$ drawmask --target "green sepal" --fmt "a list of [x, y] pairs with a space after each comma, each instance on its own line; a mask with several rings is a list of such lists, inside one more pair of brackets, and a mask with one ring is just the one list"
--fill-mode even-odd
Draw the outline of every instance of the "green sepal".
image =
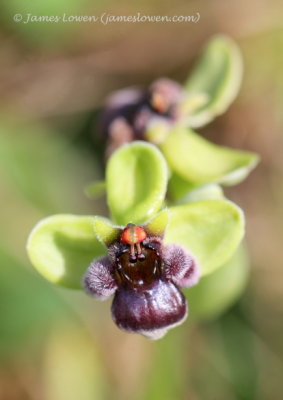
[[[183, 110], [186, 125], [194, 128], [202, 126], [208, 123], [217, 116], [225, 112], [238, 94], [242, 79], [243, 66], [241, 53], [236, 43], [230, 38], [224, 35], [217, 35], [210, 40], [206, 46], [199, 61], [185, 84], [185, 88], [188, 94], [188, 100], [185, 99], [185, 104], [180, 106], [180, 113]], [[186, 113], [186, 102], [197, 104]]]
[[188, 204], [170, 208], [170, 222], [165, 234], [165, 243], [177, 243], [182, 245], [198, 259], [202, 275], [206, 275], [211, 273], [225, 263], [231, 256], [238, 246], [244, 235], [244, 218], [242, 210], [232, 202], [223, 200], [202, 200], [204, 201], [194, 202]]
[[89, 216], [77, 216], [65, 214], [61, 214], [45, 218], [38, 223], [33, 229], [29, 236], [27, 244], [27, 251], [31, 262], [35, 268], [43, 277], [52, 282], [65, 287], [77, 289], [81, 287], [81, 283], [82, 277], [92, 260], [104, 254], [105, 250], [101, 243], [95, 237], [92, 226], [93, 224], [93, 217]]
[[218, 183], [229, 186], [241, 182], [259, 162], [259, 158], [257, 154], [251, 152], [236, 150], [221, 146], [216, 145], [208, 141], [191, 130], [179, 126], [173, 129], [162, 144], [161, 149], [166, 158], [171, 169], [175, 172], [182, 178], [192, 184], [201, 185], [211, 183]]
[[154, 145], [141, 141], [137, 141], [130, 144], [125, 145], [112, 154], [108, 162], [106, 173], [107, 199], [109, 208], [115, 222], [122, 225], [126, 225], [131, 222], [137, 224], [143, 223], [159, 211], [163, 204], [165, 197], [167, 187], [168, 173], [167, 165], [164, 158], [159, 150]]

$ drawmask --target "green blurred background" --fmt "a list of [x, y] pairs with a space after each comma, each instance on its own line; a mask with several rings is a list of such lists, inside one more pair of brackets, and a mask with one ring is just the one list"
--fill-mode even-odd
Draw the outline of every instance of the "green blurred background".
[[[127, 1], [75, 0], [13, 0], [1, 3], [0, 64], [0, 300], [0, 400], [98, 400], [102, 399], [149, 400], [278, 400], [282, 398], [283, 388], [283, 264], [282, 260], [283, 214], [282, 208], [283, 194], [283, 120], [281, 111], [283, 104], [283, 3], [274, 0], [180, 1], [145, 0], [141, 3]], [[151, 342], [141, 337], [120, 332], [111, 321], [109, 309], [111, 302], [99, 303], [78, 292], [54, 287], [42, 279], [31, 267], [26, 256], [25, 245], [28, 233], [40, 218], [56, 213], [106, 214], [104, 202], [87, 199], [83, 193], [84, 186], [92, 180], [103, 178], [102, 151], [95, 134], [97, 112], [107, 94], [118, 88], [134, 84], [147, 84], [159, 76], [167, 76], [182, 82], [186, 77], [203, 44], [215, 33], [227, 33], [237, 41], [244, 55], [245, 70], [243, 86], [237, 100], [226, 113], [200, 132], [215, 143], [258, 152], [263, 161], [244, 183], [225, 192], [244, 209], [247, 220], [247, 240], [250, 262], [250, 277], [245, 291], [235, 303], [225, 297], [225, 289], [234, 276], [214, 282], [214, 291], [202, 286], [201, 299], [192, 298], [191, 307], [197, 310], [185, 324], [169, 333], [161, 342]], [[116, 15], [132, 15], [138, 12], [150, 15], [200, 15], [199, 23], [113, 23], [106, 25], [99, 23], [24, 23], [27, 13], [35, 15], [100, 15], [104, 12]], [[202, 303], [218, 304], [216, 311], [202, 310]], [[15, 23], [13, 16], [20, 13], [23, 17], [22, 22]]]

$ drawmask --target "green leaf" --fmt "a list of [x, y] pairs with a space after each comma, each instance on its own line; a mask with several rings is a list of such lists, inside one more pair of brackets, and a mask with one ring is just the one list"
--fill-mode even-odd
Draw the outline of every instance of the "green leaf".
[[244, 218], [241, 209], [231, 202], [222, 200], [206, 200], [195, 202], [180, 206], [170, 208], [171, 217], [169, 225], [166, 231], [165, 240], [166, 243], [178, 243], [185, 246], [199, 261], [202, 275], [207, 275], [225, 263], [231, 256], [238, 246], [244, 234]]
[[179, 126], [172, 130], [165, 141], [161, 146], [161, 149], [173, 171], [180, 175], [183, 179], [196, 184], [219, 183], [225, 185], [233, 185], [242, 181], [257, 164], [260, 158], [254, 153], [232, 149], [216, 145], [208, 141], [194, 132], [185, 128]]
[[114, 219], [118, 224], [125, 225], [130, 222], [135, 223], [142, 223], [158, 212], [162, 205], [165, 197], [168, 177], [167, 165], [160, 151], [154, 146], [145, 142], [137, 141], [119, 148], [110, 158], [107, 167], [106, 175], [107, 195], [109, 208]]
[[191, 317], [197, 319], [209, 319], [217, 317], [226, 310], [240, 297], [246, 286], [249, 273], [247, 254], [243, 246], [240, 246], [228, 261], [213, 273], [207, 276], [202, 278], [199, 284], [187, 291], [186, 296], [189, 301], [191, 312]]
[[170, 213], [168, 209], [165, 209], [152, 218], [145, 226], [145, 227], [152, 235], [159, 236], [163, 237], [164, 234], [168, 225], [170, 217]]
[[[242, 58], [238, 47], [233, 40], [223, 35], [217, 35], [208, 42], [199, 61], [185, 85], [190, 100], [198, 99], [202, 98], [202, 101], [193, 101], [197, 105], [187, 112], [186, 119], [186, 125], [193, 127], [199, 127], [205, 125], [217, 116], [226, 111], [237, 95], [241, 84], [243, 67], [242, 64]], [[186, 103], [181, 108], [181, 113], [183, 108], [183, 113], [186, 114]]]
[[115, 226], [111, 223], [111, 221], [103, 217], [94, 217], [93, 224], [94, 231], [97, 238], [101, 243], [107, 247], [113, 242], [118, 239], [119, 236], [122, 228]]
[[67, 287], [76, 289], [81, 288], [81, 280], [84, 273], [93, 259], [105, 253], [105, 249], [102, 245], [95, 237], [92, 226], [93, 222], [93, 217], [89, 216], [55, 215], [40, 221], [33, 229], [28, 239], [27, 248], [28, 254], [31, 262], [41, 275], [51, 282]]

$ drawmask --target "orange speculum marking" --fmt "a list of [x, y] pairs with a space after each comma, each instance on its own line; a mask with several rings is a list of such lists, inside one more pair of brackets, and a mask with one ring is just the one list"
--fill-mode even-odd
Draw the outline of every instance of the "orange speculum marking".
[[128, 224], [121, 234], [121, 242], [126, 244], [133, 245], [141, 242], [146, 239], [146, 233], [144, 229], [139, 226], [132, 224]]
[[130, 246], [130, 262], [135, 262], [138, 260], [136, 259], [143, 260], [144, 256], [142, 252], [141, 243], [145, 240], [147, 236], [145, 230], [139, 226], [138, 226], [134, 224], [128, 224], [124, 230], [122, 232], [120, 239], [121, 242]]

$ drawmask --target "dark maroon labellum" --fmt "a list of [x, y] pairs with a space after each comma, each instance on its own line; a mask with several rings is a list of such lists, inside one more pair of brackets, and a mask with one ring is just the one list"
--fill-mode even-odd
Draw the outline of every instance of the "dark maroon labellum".
[[128, 287], [121, 289], [116, 292], [112, 306], [112, 314], [117, 326], [128, 331], [141, 333], [153, 339], [157, 339], [163, 336], [169, 328], [180, 324], [187, 317], [187, 304], [184, 296], [173, 283], [158, 279], [150, 286], [144, 287], [143, 290], [132, 290]]
[[130, 223], [122, 230], [119, 238], [109, 246], [109, 255], [93, 262], [87, 271], [84, 283], [87, 292], [99, 298], [103, 299], [115, 294], [112, 306], [112, 317], [119, 328], [132, 332], [140, 333], [152, 339], [157, 339], [161, 337], [171, 328], [183, 322], [187, 315], [187, 304], [185, 298], [178, 287], [189, 287], [197, 283], [199, 274], [197, 265], [193, 257], [181, 246], [174, 244], [163, 246], [161, 237], [153, 236], [142, 227]]

